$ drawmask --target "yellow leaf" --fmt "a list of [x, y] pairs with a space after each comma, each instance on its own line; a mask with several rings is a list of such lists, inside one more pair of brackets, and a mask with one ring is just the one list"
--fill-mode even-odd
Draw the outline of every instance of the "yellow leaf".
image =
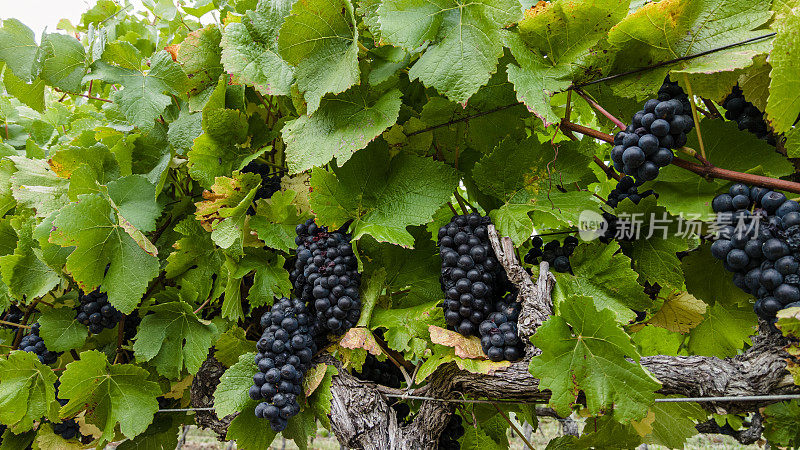
[[706, 311], [707, 305], [687, 292], [672, 293], [664, 303], [659, 311], [652, 316], [649, 322], [650, 324], [661, 327], [673, 332], [686, 333], [703, 321], [703, 315]]
[[632, 426], [641, 437], [645, 437], [653, 432], [653, 424], [655, 420], [655, 414], [653, 410], [649, 410], [647, 415], [639, 421], [631, 421]]
[[449, 330], [433, 325], [429, 326], [432, 343], [438, 344], [454, 348], [456, 357], [471, 359], [479, 359], [483, 360], [487, 359], [482, 349], [479, 338], [473, 336], [466, 337], [454, 331]]

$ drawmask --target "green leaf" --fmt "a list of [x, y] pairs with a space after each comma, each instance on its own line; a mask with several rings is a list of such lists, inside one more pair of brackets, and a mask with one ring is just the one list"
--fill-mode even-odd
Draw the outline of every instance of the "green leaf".
[[430, 325], [444, 326], [443, 311], [439, 305], [440, 300], [408, 308], [394, 308], [390, 309], [379, 307], [373, 310], [370, 328], [374, 329], [382, 327], [387, 329], [384, 336], [390, 348], [402, 352], [409, 352], [414, 358], [422, 358], [430, 335], [429, 329]]
[[260, 0], [255, 10], [247, 12], [241, 23], [231, 23], [226, 26], [221, 42], [222, 52], [222, 61], [226, 70], [245, 83], [252, 85], [261, 93], [267, 95], [289, 95], [293, 77], [293, 69], [278, 55], [278, 33], [292, 7], [294, 0], [282, 0], [276, 1]]
[[684, 336], [679, 333], [668, 330], [659, 326], [651, 325], [646, 325], [631, 335], [632, 339], [639, 349], [639, 353], [643, 356], [663, 355], [674, 356], [678, 355], [679, 350], [684, 340]]
[[184, 154], [188, 151], [191, 150], [195, 139], [203, 133], [202, 124], [202, 114], [198, 113], [193, 113], [186, 110], [181, 110], [181, 113], [177, 120], [173, 121], [169, 126], [168, 137], [169, 142], [178, 154]]
[[58, 210], [69, 201], [67, 195], [69, 180], [60, 177], [51, 170], [46, 160], [36, 160], [15, 156], [7, 157], [16, 165], [16, 171], [11, 178], [12, 192], [16, 201], [22, 205], [35, 210], [37, 217], [45, 217]]
[[46, 33], [42, 38], [41, 50], [43, 59], [41, 77], [49, 85], [66, 91], [77, 92], [81, 90], [82, 79], [87, 70], [85, 47], [74, 36], [52, 33]]
[[637, 281], [638, 275], [630, 268], [631, 262], [629, 258], [617, 252], [619, 248], [617, 243], [604, 244], [596, 242], [586, 245], [580, 245], [575, 251], [570, 260], [574, 275], [566, 274], [558, 274], [556, 288], [554, 292], [554, 299], [558, 309], [563, 304], [569, 304], [574, 296], [587, 296], [593, 298], [596, 306], [602, 309], [610, 309], [620, 323], [627, 323], [636, 316], [630, 309], [643, 310], [648, 309], [652, 303]]
[[33, 422], [43, 417], [52, 420], [57, 420], [57, 412], [54, 408], [55, 400], [55, 389], [54, 384], [57, 378], [51, 369], [41, 363], [36, 355], [30, 352], [14, 351], [5, 358], [0, 359], [0, 373], [4, 373], [0, 380], [0, 423], [12, 427], [17, 433], [29, 430], [33, 427]]
[[156, 187], [144, 175], [130, 175], [108, 183], [108, 195], [113, 202], [117, 211], [132, 225], [142, 232], [150, 232], [156, 230], [156, 221], [161, 214], [161, 207], [156, 201]]
[[800, 419], [800, 402], [794, 400], [780, 403], [776, 403], [768, 406], [763, 410], [764, 422], [764, 435], [770, 442], [780, 446], [793, 447], [800, 445], [800, 430], [795, 426]]
[[63, 352], [75, 349], [81, 348], [84, 344], [88, 335], [88, 331], [87, 327], [77, 321], [75, 309], [66, 307], [52, 308], [45, 309], [39, 317], [37, 322], [41, 325], [39, 334], [43, 339], [48, 350], [58, 352]]
[[49, 242], [65, 247], [75, 246], [75, 250], [67, 258], [66, 267], [84, 292], [90, 292], [102, 285], [102, 290], [108, 293], [109, 302], [124, 314], [129, 314], [138, 304], [146, 290], [148, 283], [158, 274], [159, 268], [158, 258], [147, 253], [126, 231], [116, 217], [110, 203], [99, 194], [86, 194], [79, 196], [79, 201], [63, 207], [54, 222]]
[[330, 428], [330, 419], [332, 396], [331, 391], [332, 377], [338, 374], [338, 370], [333, 365], [328, 365], [323, 379], [317, 388], [309, 398], [308, 396], [308, 402], [316, 417], [325, 428]]
[[101, 60], [95, 61], [88, 79], [101, 79], [106, 82], [120, 84], [124, 89], [114, 92], [113, 99], [130, 123], [140, 128], [146, 132], [154, 127], [155, 121], [172, 101], [171, 95], [180, 96], [184, 95], [188, 84], [188, 78], [179, 65], [173, 61], [171, 55], [165, 51], [160, 51], [151, 58], [150, 67], [146, 74], [142, 69], [111, 65]]
[[119, 444], [115, 449], [122, 450], [159, 450], [176, 447], [178, 444], [179, 433], [175, 432], [183, 425], [184, 416], [179, 414], [169, 414], [161, 413], [157, 419], [141, 434], [132, 439], [126, 440]]
[[654, 413], [655, 419], [652, 425], [652, 431], [648, 437], [650, 442], [665, 446], [669, 448], [682, 448], [687, 440], [698, 433], [693, 419], [703, 419], [708, 415], [699, 405], [688, 403], [657, 403], [651, 406], [651, 411]]
[[203, 28], [190, 32], [180, 45], [175, 58], [189, 78], [189, 90], [194, 94], [198, 93], [208, 87], [216, 84], [223, 71], [221, 59], [222, 51], [219, 46], [223, 35], [217, 25], [209, 25]]
[[16, 19], [9, 18], [3, 20], [0, 30], [0, 61], [5, 62], [8, 67], [16, 76], [24, 81], [29, 81], [37, 76], [34, 72], [34, 64], [37, 56], [38, 48], [35, 41], [34, 32], [29, 28]]
[[800, 111], [800, 104], [798, 97], [800, 93], [800, 85], [794, 76], [800, 68], [800, 61], [797, 57], [797, 52], [800, 47], [800, 40], [797, 35], [800, 31], [800, 13], [795, 9], [791, 14], [786, 15], [776, 25], [778, 34], [774, 42], [776, 51], [771, 52], [768, 60], [772, 68], [770, 75], [769, 96], [765, 111], [770, 124], [779, 133], [789, 131], [793, 126]]
[[35, 78], [30, 82], [26, 82], [18, 78], [10, 71], [6, 71], [3, 77], [5, 87], [8, 93], [33, 109], [40, 112], [44, 111], [45, 107], [44, 90], [45, 92], [45, 82], [40, 78]]
[[561, 117], [550, 106], [550, 97], [557, 92], [562, 91], [571, 84], [572, 76], [584, 75], [581, 60], [586, 58], [594, 46], [605, 37], [608, 31], [627, 14], [629, 0], [600, 0], [588, 2], [551, 2], [544, 6], [533, 8], [518, 25], [519, 33], [506, 33], [506, 44], [516, 59], [517, 65], [511, 64], [508, 68], [509, 79], [515, 86], [518, 99], [526, 104], [529, 110], [542, 120], [546, 126], [557, 122]]
[[152, 314], [146, 315], [139, 326], [133, 349], [138, 361], [152, 361], [159, 373], [169, 378], [175, 379], [179, 377], [184, 366], [190, 374], [196, 374], [207, 355], [217, 331], [216, 326], [197, 317], [188, 303], [177, 301], [152, 306], [149, 310]]
[[80, 360], [69, 363], [60, 378], [59, 397], [70, 401], [61, 408], [61, 418], [70, 417], [81, 411], [86, 411], [86, 422], [97, 426], [102, 432], [102, 439], [107, 442], [113, 440], [117, 423], [120, 430], [126, 437], [131, 438], [145, 431], [152, 420], [158, 408], [156, 397], [162, 393], [157, 383], [148, 380], [149, 374], [145, 369], [129, 364], [109, 364], [104, 354], [94, 350], [80, 353]]
[[484, 429], [486, 422], [482, 422], [480, 427], [474, 426], [465, 426], [465, 433], [461, 439], [461, 449], [480, 450], [487, 450], [508, 448], [501, 445], [494, 440], [488, 435]]
[[236, 254], [242, 254], [245, 229], [246, 213], [257, 191], [259, 183], [259, 176], [255, 174], [235, 172], [232, 177], [217, 177], [206, 200], [196, 203], [197, 209], [196, 216], [206, 230], [211, 232], [211, 237], [215, 244], [224, 249], [229, 249]]
[[43, 296], [58, 285], [61, 279], [57, 273], [40, 259], [41, 251], [38, 243], [33, 237], [34, 220], [23, 221], [22, 218], [15, 218], [11, 222], [16, 231], [17, 239], [16, 246], [14, 253], [0, 257], [0, 273], [3, 281], [8, 287], [9, 294], [18, 300], [26, 299], [30, 301]]
[[275, 438], [277, 434], [264, 420], [256, 417], [254, 413], [254, 409], [258, 402], [250, 399], [233, 420], [228, 428], [227, 432], [226, 439], [231, 440], [235, 440], [238, 448], [245, 450], [251, 450], [264, 449], [268, 448]]
[[229, 367], [235, 364], [241, 355], [249, 352], [256, 353], [256, 346], [255, 342], [246, 339], [245, 330], [237, 326], [234, 326], [220, 336], [215, 344], [215, 350], [214, 357], [223, 364]]
[[405, 227], [423, 224], [431, 220], [433, 213], [448, 200], [457, 183], [456, 173], [452, 168], [429, 159], [402, 153], [390, 159], [389, 153], [385, 146], [375, 145], [357, 154], [339, 169], [330, 172], [317, 167], [312, 173], [311, 205], [316, 213], [318, 222], [336, 229], [349, 220], [354, 220], [350, 226], [354, 240], [368, 234], [378, 241], [394, 243], [407, 247], [413, 246], [415, 240]]
[[359, 83], [358, 48], [358, 35], [353, 6], [349, 0], [308, 0], [301, 2], [295, 2], [288, 17], [280, 28], [278, 36], [278, 50], [282, 58], [295, 67], [295, 75], [298, 87], [303, 94], [308, 105], [308, 113], [313, 114], [321, 105], [321, 100], [326, 93], [338, 94]]
[[707, 309], [704, 320], [689, 333], [689, 351], [693, 354], [707, 356], [727, 357], [735, 355], [746, 344], [750, 343], [750, 335], [754, 333], [757, 327], [756, 317], [749, 305], [744, 307], [727, 307], [717, 303]]
[[415, 63], [409, 72], [410, 79], [420, 79], [425, 85], [433, 87], [450, 99], [463, 104], [485, 84], [496, 69], [498, 58], [503, 54], [502, 29], [522, 18], [520, 3], [512, 0], [483, 0], [471, 3], [461, 3], [451, 0], [441, 0], [434, 2], [426, 2], [418, 0], [386, 0], [380, 6], [378, 12], [381, 29], [381, 41], [392, 44], [410, 51], [430, 42], [424, 53]]
[[749, 305], [752, 297], [734, 285], [732, 281], [732, 275], [724, 267], [723, 263], [712, 256], [710, 250], [710, 244], [707, 243], [684, 257], [681, 261], [686, 282], [686, 287], [689, 293], [706, 303], [710, 305], [717, 303], [728, 305]]
[[624, 423], [644, 417], [655, 398], [655, 392], [661, 385], [637, 363], [628, 362], [627, 357], [637, 361], [639, 356], [628, 335], [620, 328], [612, 312], [601, 308], [598, 312], [591, 298], [576, 296], [560, 305], [558, 316], [551, 317], [540, 327], [532, 338], [533, 345], [542, 350], [542, 354], [533, 358], [529, 369], [532, 375], [540, 378], [540, 388], [552, 390], [550, 403], [561, 415], [568, 415], [581, 389], [585, 394], [589, 413], [596, 414], [602, 410], [614, 408], [616, 419]]
[[282, 130], [282, 137], [285, 142], [289, 168], [294, 173], [299, 173], [317, 166], [321, 166], [336, 158], [336, 164], [342, 165], [358, 150], [364, 148], [397, 120], [401, 103], [401, 91], [394, 89], [380, 96], [371, 95], [367, 88], [356, 87], [340, 95], [324, 97], [321, 102], [317, 111], [311, 116], [305, 115], [286, 123]]
[[[769, 6], [767, 2], [754, 4], [750, 2], [722, 0], [699, 0], [689, 2], [673, 1], [647, 4], [625, 18], [608, 32], [608, 42], [618, 49], [611, 71], [615, 73], [652, 65], [653, 63], [698, 53], [766, 34], [763, 30], [756, 30], [770, 18]], [[629, 77], [619, 82], [612, 82], [612, 89], [619, 95], [644, 99], [651, 95], [663, 81], [666, 70], [651, 71], [652, 76], [639, 78]]]
[[188, 217], [175, 225], [175, 231], [184, 237], [177, 240], [173, 246], [175, 250], [168, 256], [165, 271], [167, 279], [174, 279], [182, 294], [184, 299], [202, 302], [211, 295], [214, 279], [220, 277], [224, 260], [224, 255], [211, 239], [211, 233], [205, 231], [198, 220], [194, 217]]
[[253, 384], [253, 377], [258, 370], [254, 362], [255, 352], [243, 354], [238, 357], [238, 362], [230, 366], [221, 377], [214, 394], [214, 405], [215, 411], [218, 417], [224, 417], [243, 410], [244, 408], [251, 400], [248, 394], [248, 390]]

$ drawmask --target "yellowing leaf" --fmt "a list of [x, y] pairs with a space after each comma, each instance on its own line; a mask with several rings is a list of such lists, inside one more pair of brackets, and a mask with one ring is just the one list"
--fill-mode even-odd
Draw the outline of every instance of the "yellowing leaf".
[[659, 311], [654, 314], [648, 323], [675, 332], [686, 333], [701, 322], [706, 311], [707, 305], [687, 292], [672, 293], [664, 303]]
[[320, 363], [315, 366], [307, 370], [303, 379], [303, 390], [306, 397], [309, 397], [319, 386], [325, 377], [327, 370], [327, 365], [323, 363]]
[[466, 337], [454, 331], [449, 330], [430, 324], [429, 329], [432, 343], [438, 344], [454, 348], [456, 356], [461, 358], [486, 360], [486, 357], [482, 350], [479, 338], [474, 336]]
[[375, 356], [381, 355], [383, 352], [372, 334], [368, 329], [360, 327], [355, 327], [350, 329], [344, 334], [339, 342], [339, 346], [349, 349], [362, 349], [366, 350], [371, 354]]

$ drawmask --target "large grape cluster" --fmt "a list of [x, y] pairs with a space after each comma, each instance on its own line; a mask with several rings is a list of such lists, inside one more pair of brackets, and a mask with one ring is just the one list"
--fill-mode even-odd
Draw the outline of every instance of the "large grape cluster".
[[22, 338], [19, 345], [19, 349], [36, 354], [42, 364], [49, 365], [55, 363], [60, 353], [47, 350], [43, 339], [39, 336], [40, 326], [39, 322], [35, 322], [31, 327], [30, 333]]
[[[20, 324], [24, 316], [24, 311], [23, 311], [15, 305], [13, 303], [5, 312], [5, 314], [1, 317], [3, 321], [14, 324]], [[5, 328], [18, 329], [12, 325], [11, 325], [0, 325]]]
[[771, 321], [779, 310], [800, 300], [800, 209], [800, 204], [792, 200], [788, 200], [784, 194], [761, 187], [749, 187], [743, 184], [734, 184], [727, 193], [716, 196], [712, 202], [712, 208], [717, 214], [716, 223], [718, 239], [711, 246], [712, 256], [721, 260], [727, 270], [734, 273], [733, 280], [734, 284], [757, 298], [754, 309], [758, 316]]
[[258, 352], [254, 359], [258, 370], [253, 378], [254, 384], [249, 391], [250, 397], [255, 400], [265, 400], [255, 407], [255, 416], [268, 419], [273, 430], [279, 432], [286, 428], [289, 419], [301, 410], [296, 398], [302, 393], [302, 380], [305, 372], [308, 368], [315, 351], [315, 346], [310, 329], [312, 322], [312, 318], [302, 300], [282, 298], [275, 303], [270, 310], [261, 317], [261, 324], [265, 331], [257, 343]]
[[774, 136], [770, 132], [769, 128], [763, 117], [763, 113], [756, 107], [752, 103], [747, 101], [738, 85], [733, 88], [731, 93], [723, 100], [722, 107], [726, 109], [725, 118], [737, 122], [739, 130], [746, 130], [752, 133], [757, 137], [765, 140], [772, 145], [776, 144]]
[[97, 290], [84, 295], [80, 295], [80, 303], [77, 309], [77, 321], [87, 326], [91, 334], [98, 334], [104, 329], [113, 329], [122, 318], [123, 314], [111, 305], [108, 300], [108, 295]]
[[505, 286], [502, 282], [502, 269], [489, 242], [487, 225], [491, 222], [488, 217], [483, 217], [476, 213], [454, 216], [448, 224], [441, 227], [438, 232], [438, 242], [442, 261], [441, 282], [446, 298], [443, 305], [446, 323], [464, 336], [478, 335], [478, 327], [493, 310], [494, 301], [505, 293]]
[[465, 434], [465, 430], [462, 424], [462, 419], [460, 415], [456, 414], [452, 414], [445, 428], [439, 438], [438, 448], [441, 450], [460, 450], [460, 445], [458, 441]]
[[538, 235], [531, 240], [533, 245], [523, 259], [527, 264], [538, 264], [540, 258], [548, 263], [556, 272], [565, 273], [571, 273], [571, 267], [569, 258], [577, 247], [579, 242], [577, 238], [573, 236], [569, 236], [564, 239], [563, 245], [557, 240], [549, 241], [542, 249], [543, 240]]
[[361, 305], [359, 293], [360, 277], [357, 261], [352, 249], [351, 236], [340, 231], [329, 232], [327, 228], [315, 225], [313, 218], [296, 227], [297, 260], [290, 276], [294, 286], [295, 294], [313, 310], [320, 328], [338, 334], [342, 334], [357, 323], [360, 316]]
[[517, 324], [522, 305], [516, 301], [516, 294], [509, 294], [501, 301], [496, 303], [495, 307], [496, 311], [491, 313], [485, 321], [481, 323], [479, 329], [483, 351], [491, 361], [516, 361], [522, 358], [524, 351], [524, 345], [518, 336]]
[[[281, 189], [281, 178], [280, 174], [271, 174], [271, 170], [269, 166], [255, 161], [251, 161], [240, 171], [243, 173], [252, 173], [257, 174], [261, 177], [262, 182], [256, 193], [253, 201], [261, 199], [269, 199], [273, 194]], [[247, 214], [256, 214], [254, 209], [252, 206], [248, 209]]]
[[672, 149], [679, 148], [686, 144], [686, 133], [692, 129], [694, 125], [691, 115], [691, 106], [687, 96], [676, 82], [671, 82], [667, 79], [658, 91], [658, 98], [647, 100], [643, 109], [635, 113], [629, 126], [615, 135], [611, 158], [615, 169], [633, 177], [642, 182], [653, 180], [657, 177], [660, 168], [669, 165], [674, 157]]
[[616, 208], [623, 200], [627, 198], [635, 204], [638, 204], [642, 199], [652, 195], [658, 196], [652, 189], [639, 193], [638, 189], [642, 182], [636, 182], [632, 177], [624, 176], [618, 182], [616, 186], [609, 194], [606, 203], [613, 208]]

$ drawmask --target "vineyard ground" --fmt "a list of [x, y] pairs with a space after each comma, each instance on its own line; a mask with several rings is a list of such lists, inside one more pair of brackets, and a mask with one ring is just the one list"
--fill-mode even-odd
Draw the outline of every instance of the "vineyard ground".
[[[756, 444], [750, 445], [738, 444], [732, 437], [719, 435], [697, 435], [687, 441], [685, 446], [686, 450], [752, 450], [764, 448]], [[214, 433], [191, 426], [188, 432], [186, 442], [181, 450], [225, 450], [227, 443], [218, 442]], [[540, 428], [531, 436], [531, 444], [537, 449], [544, 449], [550, 440], [561, 435], [560, 427], [556, 420], [551, 418], [540, 418]], [[309, 448], [315, 450], [339, 450], [340, 447], [334, 436], [321, 427]], [[278, 449], [294, 450], [298, 448], [292, 440], [282, 441], [277, 439], [269, 449], [280, 450]], [[525, 450], [526, 446], [520, 437], [510, 438], [510, 450]], [[645, 448], [649, 450], [657, 449], [661, 450], [667, 448], [657, 445], [650, 445]], [[233, 449], [237, 448], [234, 444]]]

